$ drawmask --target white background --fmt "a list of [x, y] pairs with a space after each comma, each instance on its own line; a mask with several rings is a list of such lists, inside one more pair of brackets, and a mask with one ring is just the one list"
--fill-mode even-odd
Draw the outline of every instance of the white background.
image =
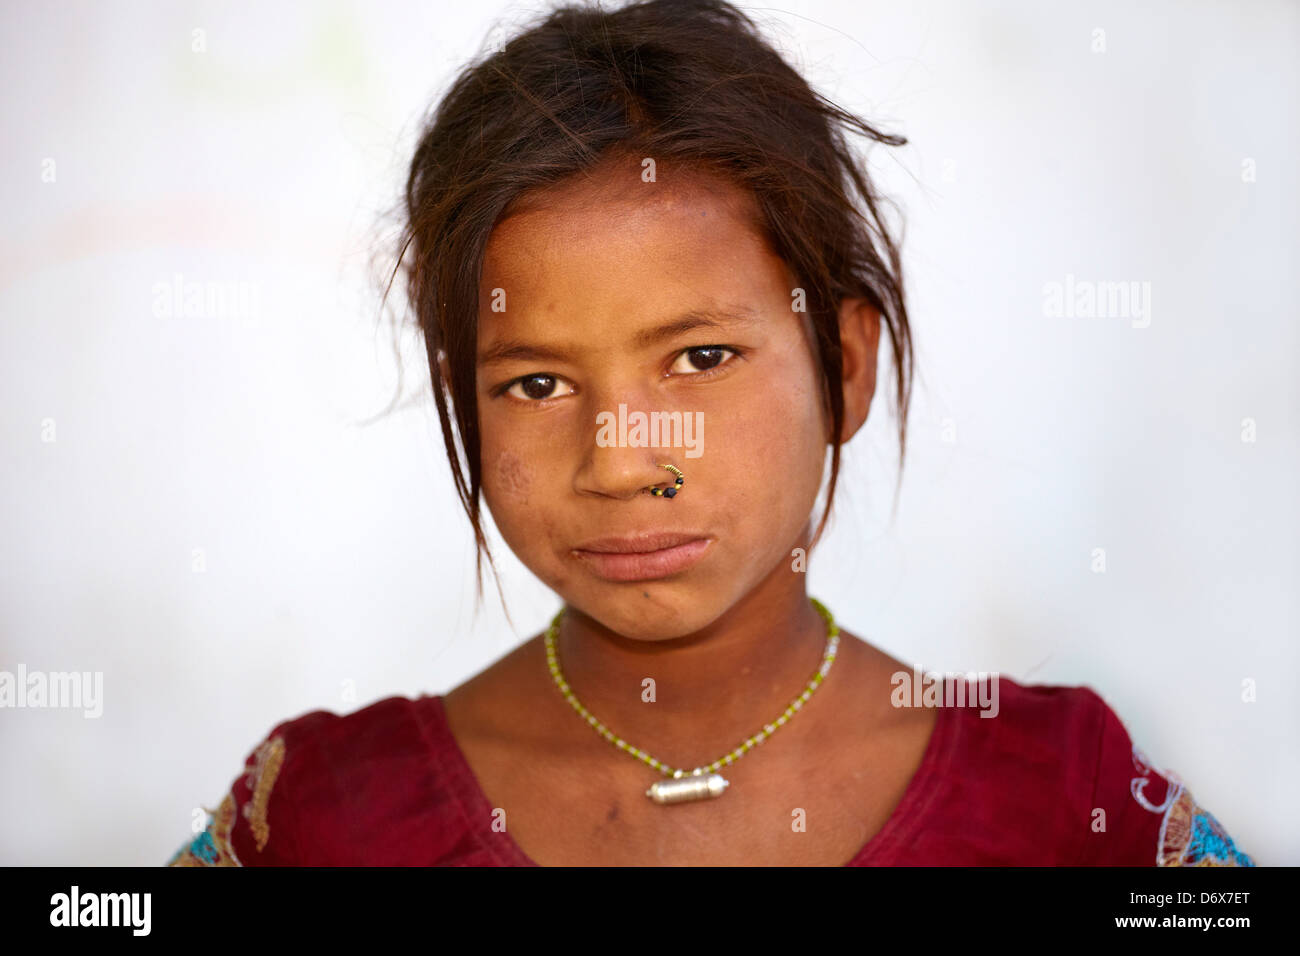
[[[419, 118], [468, 58], [536, 9], [532, 4], [368, 2], [7, 4], [0, 16], [0, 370], [0, 669], [103, 671], [104, 716], [57, 710], [0, 710], [0, 864], [161, 864], [189, 837], [193, 807], [214, 805], [273, 724], [317, 707], [345, 713], [388, 695], [445, 692], [541, 628], [559, 604], [499, 545], [512, 629], [489, 582], [475, 616], [469, 527], [456, 505], [418, 346], [406, 340], [405, 406], [372, 423], [398, 388], [389, 327], [379, 319], [376, 277]], [[1159, 767], [1175, 770], [1260, 864], [1300, 863], [1297, 585], [1300, 581], [1297, 200], [1300, 11], [1294, 3], [850, 2], [782, 3], [756, 12], [772, 37], [820, 90], [911, 143], [872, 153], [871, 169], [906, 218], [906, 276], [921, 366], [897, 517], [890, 516], [897, 463], [893, 411], [880, 393], [867, 428], [850, 446], [834, 531], [812, 563], [810, 586], [850, 628], [906, 660], [941, 670], [993, 670], [1029, 682], [1093, 686]], [[1044, 285], [1075, 280], [1150, 282], [1151, 323], [1045, 316]], [[154, 285], [183, 281], [254, 283], [261, 294], [256, 316], [156, 317]], [[1093, 549], [1105, 548], [1106, 573], [1091, 571]], [[206, 52], [192, 52], [193, 29], [205, 30]], [[1255, 421], [1257, 441], [1242, 442], [1243, 419]]]

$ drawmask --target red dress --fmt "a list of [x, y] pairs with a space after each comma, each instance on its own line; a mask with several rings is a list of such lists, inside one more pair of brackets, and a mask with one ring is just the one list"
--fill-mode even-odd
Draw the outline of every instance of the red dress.
[[[1158, 772], [1130, 739], [1120, 720], [1096, 693], [1085, 687], [1023, 685], [999, 676], [998, 713], [990, 720], [974, 707], [941, 707], [920, 766], [886, 824], [846, 865], [1073, 865], [1254, 866], [1209, 812], [1199, 807], [1176, 774]], [[440, 695], [387, 698], [346, 716], [318, 710], [279, 724], [256, 749], [202, 831], [175, 854], [168, 866], [297, 865], [422, 865], [537, 866], [494, 821], [493, 810], [448, 727]]]

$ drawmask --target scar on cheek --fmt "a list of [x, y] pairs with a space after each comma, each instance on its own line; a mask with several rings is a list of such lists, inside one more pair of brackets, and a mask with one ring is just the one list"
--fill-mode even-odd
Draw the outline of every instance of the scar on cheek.
[[502, 491], [514, 497], [521, 499], [527, 499], [531, 486], [530, 474], [526, 466], [512, 453], [506, 450], [497, 459], [496, 472], [498, 484]]

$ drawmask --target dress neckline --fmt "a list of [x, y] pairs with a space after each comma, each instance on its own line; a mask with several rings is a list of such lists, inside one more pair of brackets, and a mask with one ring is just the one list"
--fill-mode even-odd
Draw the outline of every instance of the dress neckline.
[[[937, 707], [938, 712], [920, 763], [909, 782], [902, 797], [882, 827], [843, 866], [889, 864], [900, 849], [906, 849], [912, 835], [923, 822], [939, 790], [935, 784], [943, 779], [954, 754], [961, 727], [961, 708]], [[465, 822], [488, 820], [494, 810], [447, 721], [442, 695], [432, 695], [429, 699], [434, 709], [433, 731], [441, 746], [435, 748], [435, 755], [449, 779], [449, 790]], [[466, 826], [478, 844], [502, 866], [542, 866], [527, 855], [506, 830], [498, 834], [485, 834], [481, 822]]]

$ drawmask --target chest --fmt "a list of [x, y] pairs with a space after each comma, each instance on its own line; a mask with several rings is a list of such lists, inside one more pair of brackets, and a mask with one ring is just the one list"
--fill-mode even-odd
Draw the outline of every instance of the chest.
[[471, 742], [463, 748], [493, 812], [494, 821], [532, 861], [545, 866], [771, 866], [844, 865], [882, 828], [904, 794], [920, 756], [915, 741], [906, 733], [881, 736], [846, 749], [788, 746], [784, 752], [759, 748], [722, 771], [730, 785], [720, 797], [669, 805], [655, 804], [644, 791], [663, 776], [621, 753], [518, 754], [487, 742]]

